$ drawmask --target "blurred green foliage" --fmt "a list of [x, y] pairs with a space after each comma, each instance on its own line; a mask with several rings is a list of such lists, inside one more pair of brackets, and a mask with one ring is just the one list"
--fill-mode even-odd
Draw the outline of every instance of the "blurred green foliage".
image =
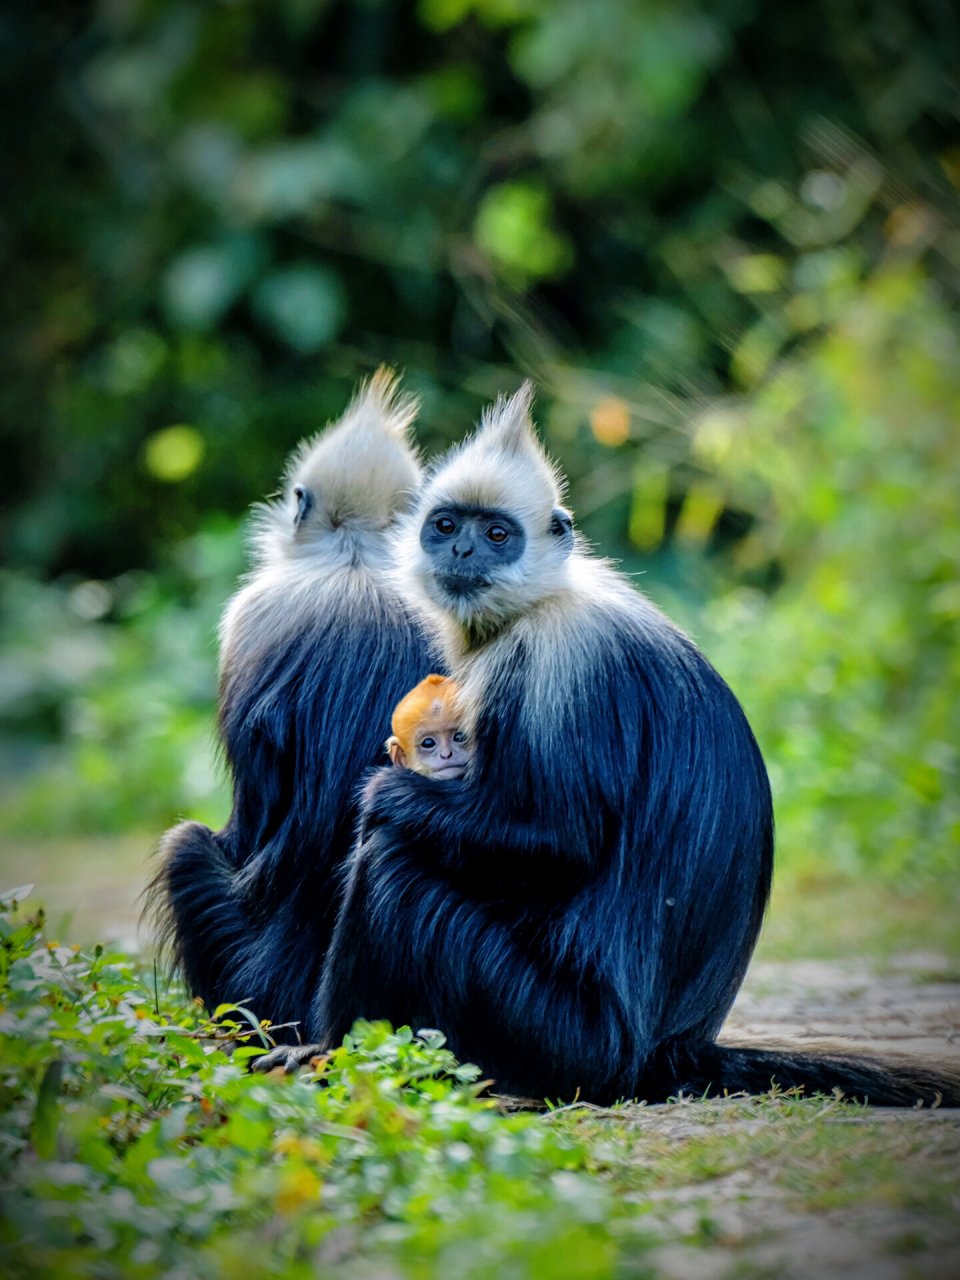
[[431, 452], [461, 435], [484, 400], [528, 373], [540, 383], [543, 433], [569, 473], [578, 524], [694, 633], [745, 702], [769, 760], [777, 792], [781, 855], [794, 862], [941, 876], [954, 866], [960, 826], [958, 794], [960, 348], [955, 320], [960, 274], [960, 136], [950, 60], [960, 41], [960, 19], [948, 5], [912, 9], [886, 0], [772, 7], [739, 0], [704, 5], [648, 0], [274, 0], [107, 0], [85, 8], [61, 2], [0, 15], [5, 111], [2, 332], [15, 372], [0, 384], [2, 540], [13, 569], [2, 579], [1, 749], [7, 777], [0, 823], [16, 833], [161, 827], [182, 811], [217, 822], [226, 812], [211, 760], [215, 617], [242, 564], [237, 521], [249, 503], [271, 489], [293, 442], [341, 409], [355, 380], [383, 360], [400, 365], [424, 402], [421, 437]]
[[851, 290], [828, 331], [797, 359], [785, 360], [745, 404], [706, 414], [695, 427], [695, 451], [718, 462], [728, 494], [751, 492], [758, 521], [732, 553], [745, 575], [775, 555], [785, 576], [773, 595], [742, 587], [717, 596], [707, 607], [704, 627], [719, 632], [706, 647], [741, 694], [766, 751], [777, 794], [782, 853], [850, 872], [865, 863], [891, 875], [923, 870], [955, 886], [960, 835], [960, 595], [957, 576], [960, 542], [957, 475], [960, 339], [954, 317], [917, 270], [893, 266]]
[[232, 524], [220, 530], [214, 526], [180, 543], [161, 573], [132, 572], [107, 582], [43, 585], [23, 574], [0, 577], [3, 604], [0, 667], [0, 757], [6, 780], [1, 821], [7, 833], [70, 834], [160, 828], [182, 810], [219, 824], [227, 814], [215, 762], [214, 699], [216, 684], [216, 623], [222, 602], [231, 589], [242, 564], [240, 532]]

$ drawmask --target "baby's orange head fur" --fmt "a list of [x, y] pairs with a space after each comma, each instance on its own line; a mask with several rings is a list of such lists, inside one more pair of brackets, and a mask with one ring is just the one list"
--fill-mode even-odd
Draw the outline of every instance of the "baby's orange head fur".
[[418, 725], [435, 710], [451, 709], [457, 694], [456, 681], [438, 674], [430, 674], [401, 699], [394, 710], [391, 722], [391, 732], [409, 752], [413, 744], [413, 736]]
[[462, 777], [469, 755], [465, 734], [460, 727], [460, 710], [457, 704], [458, 687], [454, 679], [431, 673], [401, 700], [394, 709], [391, 724], [392, 734], [385, 745], [394, 765], [437, 777]]

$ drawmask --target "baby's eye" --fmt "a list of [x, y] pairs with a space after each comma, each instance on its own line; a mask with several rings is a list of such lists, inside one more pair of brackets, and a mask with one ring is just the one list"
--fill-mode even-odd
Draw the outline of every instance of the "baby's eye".
[[431, 737], [425, 737], [420, 743], [420, 749], [428, 751], [432, 750], [436, 745], [436, 740]]
[[458, 743], [462, 743], [466, 742], [468, 736], [465, 731], [459, 730], [453, 734], [453, 740]]

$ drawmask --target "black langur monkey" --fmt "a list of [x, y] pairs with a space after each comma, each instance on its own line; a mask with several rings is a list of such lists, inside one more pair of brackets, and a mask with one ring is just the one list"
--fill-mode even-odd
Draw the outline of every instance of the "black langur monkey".
[[184, 822], [164, 835], [149, 904], [190, 989], [211, 1008], [224, 1001], [246, 1001], [257, 1015], [278, 1022], [302, 1019], [308, 1009], [338, 905], [339, 869], [351, 846], [356, 818], [356, 787], [365, 770], [383, 759], [383, 729], [398, 698], [435, 665], [414, 611], [389, 583], [388, 548], [399, 515], [413, 504], [422, 473], [408, 435], [417, 403], [398, 393], [395, 375], [381, 369], [358, 393], [340, 421], [301, 445], [288, 463], [280, 499], [258, 507], [254, 528], [255, 568], [226, 608], [220, 631], [219, 730], [234, 789], [229, 823], [217, 834], [196, 822]]
[[771, 1084], [843, 1091], [881, 1104], [959, 1099], [956, 1079], [921, 1064], [902, 1069], [849, 1055], [820, 1056], [717, 1044], [716, 1037], [744, 976], [767, 902], [772, 870], [773, 814], [766, 772], [756, 743], [735, 696], [693, 644], [617, 571], [581, 548], [561, 500], [560, 480], [537, 442], [529, 416], [530, 390], [526, 388], [486, 413], [480, 430], [437, 466], [397, 544], [403, 586], [434, 618], [459, 690], [474, 754], [463, 781], [443, 781], [396, 769], [381, 770], [368, 785], [361, 837], [308, 1031], [323, 1044], [335, 1043], [358, 1017], [439, 1027], [457, 1054], [478, 1064], [508, 1093], [609, 1103], [619, 1098], [663, 1099], [680, 1091], [767, 1090]]

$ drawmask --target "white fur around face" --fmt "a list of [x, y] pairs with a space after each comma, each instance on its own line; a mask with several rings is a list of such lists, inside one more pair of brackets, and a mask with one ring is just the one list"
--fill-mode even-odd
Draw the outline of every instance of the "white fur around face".
[[[258, 508], [253, 536], [255, 558], [260, 565], [296, 560], [334, 557], [367, 534], [380, 533], [413, 504], [421, 479], [421, 467], [407, 434], [416, 414], [416, 399], [399, 393], [397, 375], [381, 368], [358, 392], [340, 420], [299, 445], [286, 466], [281, 497]], [[313, 505], [300, 525], [295, 524], [298, 486], [309, 493]]]
[[[340, 420], [296, 448], [285, 470], [281, 497], [256, 507], [252, 535], [254, 566], [246, 582], [227, 605], [220, 626], [221, 666], [226, 667], [240, 656], [266, 647], [279, 635], [301, 625], [329, 606], [332, 591], [344, 609], [353, 601], [369, 610], [373, 601], [393, 596], [388, 587], [387, 538], [400, 514], [412, 506], [422, 475], [415, 448], [407, 437], [417, 409], [415, 398], [399, 394], [396, 374], [381, 368], [358, 392]], [[297, 486], [309, 491], [313, 503], [305, 518], [297, 525]]]
[[566, 561], [563, 581], [542, 592], [529, 608], [496, 634], [495, 642], [472, 649], [462, 643], [458, 631], [448, 630], [442, 634], [452, 675], [457, 680], [465, 727], [474, 733], [480, 708], [487, 702], [488, 690], [497, 688], [499, 675], [521, 663], [525, 673], [525, 707], [531, 718], [530, 733], [563, 736], [568, 733], [570, 717], [594, 696], [594, 671], [607, 665], [623, 642], [624, 634], [631, 634], [639, 641], [671, 625], [654, 604], [608, 561], [577, 548]]
[[[562, 500], [562, 480], [536, 437], [529, 414], [531, 391], [527, 384], [510, 399], [502, 398], [484, 414], [480, 428], [444, 458], [428, 477], [415, 510], [402, 521], [394, 548], [399, 586], [432, 616], [445, 644], [452, 649], [479, 643], [553, 592], [561, 591], [567, 581], [568, 551], [551, 531], [552, 514]], [[448, 596], [433, 575], [430, 559], [420, 546], [420, 533], [425, 516], [434, 508], [448, 506], [471, 505], [505, 510], [523, 526], [527, 544], [519, 559], [499, 570], [493, 585], [474, 598]]]

